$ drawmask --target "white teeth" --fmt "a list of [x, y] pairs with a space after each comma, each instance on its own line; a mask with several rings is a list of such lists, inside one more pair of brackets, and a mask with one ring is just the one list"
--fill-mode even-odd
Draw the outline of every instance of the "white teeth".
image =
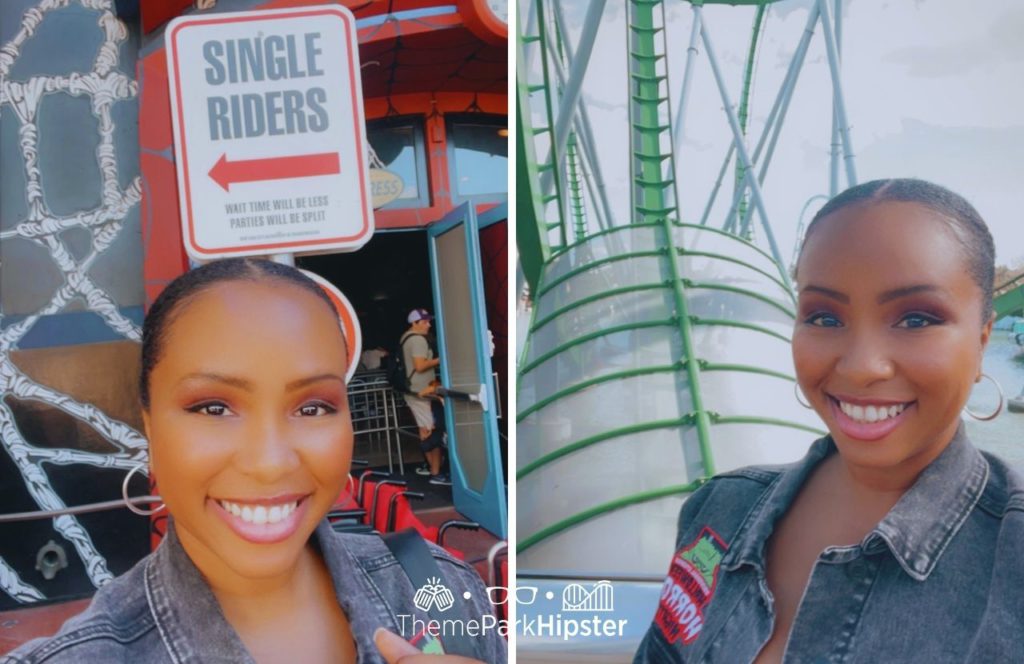
[[905, 404], [889, 406], [873, 406], [875, 405], [862, 406], [839, 401], [840, 409], [848, 416], [856, 421], [872, 423], [885, 420], [899, 415], [905, 408]]
[[221, 500], [219, 504], [228, 512], [246, 522], [258, 524], [277, 523], [289, 517], [297, 508], [297, 501], [268, 507], [261, 505], [252, 506], [248, 505], [241, 505], [228, 501]]

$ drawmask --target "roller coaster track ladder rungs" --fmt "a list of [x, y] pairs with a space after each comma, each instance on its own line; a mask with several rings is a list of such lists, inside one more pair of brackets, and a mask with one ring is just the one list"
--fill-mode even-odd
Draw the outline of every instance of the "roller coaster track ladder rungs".
[[641, 54], [631, 51], [629, 55], [632, 58], [641, 60], [645, 60], [656, 61], [665, 58], [665, 54]]
[[667, 214], [676, 210], [675, 206], [660, 208], [647, 208], [639, 205], [634, 207], [636, 211], [646, 215], [666, 216]]
[[642, 187], [668, 187], [675, 181], [671, 178], [663, 180], [648, 180], [638, 177], [634, 179], [634, 183]]
[[669, 101], [668, 97], [659, 97], [651, 99], [641, 97], [637, 95], [631, 95], [632, 100], [636, 103], [640, 104], [649, 105], [659, 105], [668, 101]]
[[650, 155], [637, 152], [633, 156], [638, 159], [645, 161], [657, 163], [665, 160], [672, 156], [669, 154], [660, 154]]
[[652, 26], [648, 26], [630, 25], [630, 29], [636, 32], [641, 33], [652, 34], [656, 34], [663, 31], [663, 27]]
[[636, 72], [631, 73], [632, 78], [637, 80], [654, 83], [659, 83], [667, 79], [667, 75], [648, 75]]
[[637, 124], [633, 127], [636, 131], [653, 133], [655, 134], [670, 130], [670, 125], [645, 126]]

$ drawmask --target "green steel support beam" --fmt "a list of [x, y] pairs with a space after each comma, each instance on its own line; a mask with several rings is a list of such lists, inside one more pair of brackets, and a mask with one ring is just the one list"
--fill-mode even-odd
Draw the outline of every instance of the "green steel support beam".
[[658, 290], [667, 288], [672, 285], [667, 281], [627, 286], [604, 291], [575, 300], [557, 309], [541, 319], [535, 318], [528, 330], [531, 334], [570, 311], [581, 306], [604, 299], [625, 294], [649, 290]]
[[517, 172], [516, 194], [517, 200], [516, 240], [520, 264], [532, 295], [537, 293], [543, 269], [551, 255], [544, 218], [544, 207], [539, 186], [539, 177], [533, 143], [533, 130], [530, 118], [529, 95], [522, 40], [517, 41], [517, 124], [516, 128]]
[[585, 239], [587, 228], [583, 197], [582, 177], [579, 171], [580, 167], [578, 160], [576, 144], [576, 136], [573, 131], [569, 136], [567, 146], [567, 157], [570, 212], [572, 217], [574, 230], [574, 240], [578, 242]]
[[[715, 475], [715, 467], [711, 450], [710, 423], [708, 412], [704, 409], [699, 374], [700, 368], [695, 355], [695, 346], [691, 330], [692, 318], [689, 313], [685, 295], [683, 281], [675, 251], [671, 251], [666, 257], [669, 276], [672, 282], [679, 330], [682, 342], [683, 357], [693, 410], [701, 458], [705, 476]], [[673, 224], [667, 218], [662, 221], [666, 245], [673, 246]]]
[[537, 357], [528, 363], [522, 365], [520, 369], [520, 376], [525, 375], [545, 362], [570, 349], [590, 341], [606, 336], [624, 332], [628, 332], [655, 327], [669, 326], [677, 323], [673, 318], [665, 320], [656, 320], [633, 322], [615, 326], [605, 327], [569, 340], [562, 343]]
[[[656, 26], [654, 13], [656, 8], [663, 10], [660, 0], [628, 0], [628, 33], [631, 141], [632, 162], [631, 166], [633, 222], [660, 221], [675, 212], [674, 202], [670, 198], [668, 189], [674, 186], [673, 177], [674, 169], [670, 161], [667, 176], [664, 161], [672, 159], [671, 151], [663, 153], [663, 146], [671, 146], [671, 125], [668, 108], [666, 75], [659, 74], [659, 62], [665, 59], [664, 40], [664, 27]], [[669, 137], [663, 142], [662, 135]]]
[[[756, 11], [746, 63], [738, 113], [738, 118], [743, 136], [747, 134], [750, 99], [756, 62], [757, 49], [766, 11], [766, 5], [760, 4]], [[746, 217], [747, 205], [746, 195], [742, 194], [740, 199], [736, 214], [729, 219], [728, 225], [740, 235], [746, 237], [745, 233], [748, 229], [741, 228], [738, 222]], [[738, 160], [735, 166], [735, 188], [736, 192], [745, 187], [746, 170], [742, 162]]]
[[1007, 315], [1020, 315], [1024, 314], [1024, 273], [995, 289], [996, 295], [993, 302], [993, 307], [998, 319]]
[[637, 504], [671, 496], [691, 493], [697, 490], [707, 479], [702, 478], [693, 482], [683, 485], [676, 485], [634, 494], [601, 504], [557, 522], [521, 539], [517, 546], [517, 553], [521, 553], [543, 540], [590, 519], [610, 512]]

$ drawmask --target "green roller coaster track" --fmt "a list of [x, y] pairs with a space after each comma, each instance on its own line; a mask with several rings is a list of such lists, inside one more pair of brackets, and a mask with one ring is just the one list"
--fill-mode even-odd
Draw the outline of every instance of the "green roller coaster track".
[[[517, 181], [519, 261], [534, 305], [527, 339], [519, 360], [519, 424], [532, 426], [546, 413], [590, 392], [623, 382], [674, 377], [687, 404], [677, 417], [649, 418], [527, 447], [520, 445], [519, 480], [533, 479], [556, 463], [616, 441], [661, 430], [693, 432], [698, 446], [700, 471], [687, 482], [638, 491], [589, 505], [521, 535], [517, 550], [524, 551], [595, 518], [633, 506], [693, 492], [717, 471], [712, 438], [717, 426], [747, 424], [770, 425], [822, 435], [821, 429], [785, 418], [737, 413], [721, 414], [709, 407], [704, 382], [713, 375], [743, 372], [793, 386], [795, 377], [775, 369], [702, 357], [696, 339], [707, 330], [739, 330], [776, 343], [790, 340], [777, 329], [736, 316], [691, 312], [693, 302], [702, 297], [734, 298], [792, 322], [796, 315], [791, 280], [775, 240], [761, 191], [811, 39], [820, 30], [832, 83], [830, 193], [837, 193], [841, 173], [849, 186], [857, 183], [850, 127], [839, 76], [841, 24], [838, 0], [815, 0], [785, 76], [753, 150], [746, 148], [758, 43], [773, 0], [690, 0], [693, 22], [678, 103], [669, 97], [670, 72], [663, 0], [626, 0], [630, 202], [628, 223], [617, 223], [610, 213], [589, 119], [578, 94], [606, 2], [590, 1], [575, 49], [556, 1], [533, 0], [517, 41]], [[693, 62], [703, 55], [710, 66], [733, 138], [699, 224], [681, 219], [675, 152], [685, 116]], [[711, 4], [746, 5], [755, 9], [737, 105], [732, 104], [702, 8]], [[577, 371], [619, 339], [641, 334], [668, 335], [681, 354], [666, 361]], [[996, 289], [994, 307], [998, 316], [1024, 313], [1024, 274]], [[728, 212], [720, 229], [708, 218], [731, 162], [734, 186]], [[713, 280], [686, 273], [693, 260], [742, 275], [740, 281]], [[576, 371], [568, 382], [550, 380], [561, 365]], [[755, 215], [760, 224], [757, 238], [766, 248], [753, 242]], [[640, 312], [616, 320], [624, 311]]]

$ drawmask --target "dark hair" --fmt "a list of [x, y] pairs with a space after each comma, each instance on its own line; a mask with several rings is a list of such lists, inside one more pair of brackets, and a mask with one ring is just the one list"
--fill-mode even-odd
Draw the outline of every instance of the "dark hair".
[[212, 262], [184, 273], [174, 280], [162, 291], [148, 311], [143, 324], [141, 368], [139, 382], [139, 391], [142, 407], [147, 410], [150, 404], [149, 383], [150, 374], [158, 361], [169, 328], [176, 316], [190, 300], [211, 287], [223, 282], [236, 281], [279, 281], [299, 287], [321, 299], [331, 310], [334, 315], [338, 315], [334, 304], [320, 286], [296, 268], [262, 259], [246, 258], [229, 258]]
[[861, 205], [885, 202], [910, 202], [920, 204], [934, 211], [946, 221], [963, 247], [967, 261], [969, 274], [983, 292], [982, 323], [986, 323], [993, 314], [993, 293], [995, 270], [995, 253], [994, 242], [986, 224], [974, 207], [963, 197], [939, 185], [919, 179], [907, 178], [896, 178], [870, 181], [847, 189], [830, 200], [820, 209], [808, 226], [801, 247], [801, 256], [809, 236], [822, 219], [841, 209], [854, 205]]

